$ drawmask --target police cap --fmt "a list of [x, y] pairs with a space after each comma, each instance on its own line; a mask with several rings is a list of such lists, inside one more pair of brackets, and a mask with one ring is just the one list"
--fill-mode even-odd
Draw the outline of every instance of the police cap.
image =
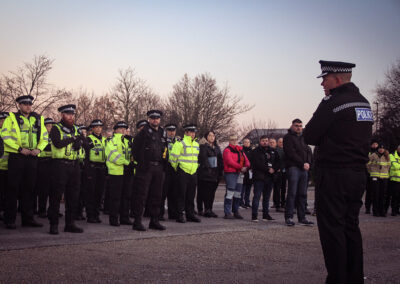
[[193, 132], [197, 130], [197, 125], [192, 123], [191, 124], [187, 124], [183, 126], [184, 130], [187, 131], [193, 131]]
[[150, 110], [147, 112], [147, 116], [150, 118], [156, 119], [157, 118], [161, 118], [161, 117], [163, 114], [163, 112], [159, 110]]
[[101, 120], [100, 119], [96, 119], [94, 120], [90, 123], [89, 127], [92, 128], [96, 126], [103, 126], [103, 124]]
[[33, 96], [29, 95], [23, 95], [25, 96], [21, 96], [17, 98], [16, 97], [16, 102], [19, 104], [24, 104], [31, 105], [33, 104], [33, 100], [34, 100]]
[[177, 129], [177, 125], [172, 123], [170, 123], [164, 126], [165, 130], [171, 131], [175, 131]]
[[322, 72], [317, 78], [323, 77], [329, 74], [334, 73], [351, 73], [353, 68], [357, 65], [351, 63], [336, 61], [328, 61], [320, 60], [319, 62], [321, 66], [321, 70]]
[[126, 128], [127, 130], [128, 126], [124, 121], [120, 121], [116, 123], [113, 128], [115, 130], [119, 128]]
[[69, 105], [65, 105], [58, 108], [58, 110], [60, 113], [64, 113], [75, 114], [76, 109], [76, 105], [72, 104], [67, 104]]
[[138, 129], [143, 126], [148, 124], [148, 121], [146, 120], [141, 120], [136, 123], [136, 128]]
[[51, 118], [46, 118], [45, 120], [44, 118], [44, 122], [45, 126], [47, 124], [55, 124], [56, 122]]

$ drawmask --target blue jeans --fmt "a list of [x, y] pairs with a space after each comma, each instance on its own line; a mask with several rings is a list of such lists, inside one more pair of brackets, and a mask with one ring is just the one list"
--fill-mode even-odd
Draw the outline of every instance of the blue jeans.
[[224, 202], [224, 213], [227, 214], [231, 214], [231, 208], [233, 213], [238, 213], [241, 198], [242, 184], [237, 182], [238, 181], [239, 173], [225, 173], [226, 188], [226, 192]]
[[285, 214], [285, 219], [293, 218], [293, 212], [295, 205], [297, 208], [297, 212], [298, 220], [301, 221], [305, 219], [305, 208], [307, 200], [307, 191], [308, 175], [308, 171], [306, 171], [297, 167], [290, 167], [287, 174], [288, 176], [288, 190], [286, 203]]
[[252, 203], [252, 218], [257, 217], [258, 213], [259, 203], [262, 193], [263, 200], [262, 202], [263, 210], [263, 215], [268, 214], [269, 212], [269, 202], [271, 194], [272, 189], [273, 181], [272, 177], [268, 177], [264, 180], [258, 180], [253, 182], [254, 186], [254, 193]]

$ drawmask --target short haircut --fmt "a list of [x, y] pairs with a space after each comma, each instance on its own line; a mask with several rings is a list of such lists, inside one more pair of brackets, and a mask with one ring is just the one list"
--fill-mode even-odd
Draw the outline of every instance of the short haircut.
[[268, 139], [268, 136], [267, 135], [263, 135], [259, 138], [259, 142], [260, 141], [263, 139]]
[[297, 123], [301, 123], [303, 122], [299, 119], [297, 118], [293, 120], [292, 123], [293, 124]]

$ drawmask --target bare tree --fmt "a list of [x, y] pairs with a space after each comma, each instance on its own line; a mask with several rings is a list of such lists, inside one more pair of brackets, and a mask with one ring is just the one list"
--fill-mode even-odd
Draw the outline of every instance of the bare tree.
[[35, 101], [33, 107], [33, 111], [43, 114], [51, 113], [55, 103], [60, 103], [69, 99], [71, 95], [65, 90], [56, 88], [47, 82], [47, 77], [52, 68], [53, 61], [43, 54], [39, 56], [35, 56], [32, 63], [24, 63], [23, 67], [18, 68], [16, 72], [12, 72], [8, 75], [3, 75], [0, 79], [0, 93], [1, 109], [7, 111], [15, 110], [17, 106], [15, 99], [20, 96], [25, 95], [30, 95], [34, 97]]
[[201, 74], [191, 80], [186, 73], [181, 80], [173, 88], [173, 92], [168, 99], [165, 108], [167, 111], [167, 119], [172, 122], [179, 124], [196, 123], [198, 126], [200, 136], [209, 130], [213, 130], [217, 132], [220, 140], [226, 140], [229, 135], [235, 129], [235, 119], [238, 115], [248, 111], [254, 107], [247, 104], [242, 103], [241, 98], [230, 95], [228, 87], [219, 88], [215, 79], [208, 74]]
[[127, 68], [129, 69], [119, 71], [119, 76], [115, 85], [112, 87], [111, 92], [112, 99], [116, 105], [116, 117], [127, 122], [132, 134], [135, 129], [135, 125], [138, 120], [144, 117], [148, 109], [153, 108], [152, 104], [160, 100], [145, 83], [142, 79], [138, 78], [132, 68]]
[[376, 89], [376, 98], [374, 103], [376, 104], [375, 115], [376, 118], [375, 123], [380, 127], [377, 127], [375, 134], [381, 141], [385, 142], [391, 150], [397, 147], [400, 143], [400, 67], [400, 60], [398, 60], [386, 74], [384, 83], [379, 85]]

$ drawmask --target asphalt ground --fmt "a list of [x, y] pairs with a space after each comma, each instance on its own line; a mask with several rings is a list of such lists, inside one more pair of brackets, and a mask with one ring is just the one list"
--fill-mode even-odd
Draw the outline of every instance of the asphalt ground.
[[[107, 224], [108, 216], [102, 215], [103, 224], [88, 224], [84, 221], [76, 222], [86, 230], [83, 234], [63, 233], [63, 218], [60, 224], [60, 234], [56, 236], [48, 234], [48, 222], [42, 218], [45, 228], [22, 228], [18, 226], [17, 230], [7, 230], [0, 227], [0, 283], [195, 283], [323, 283], [326, 275], [322, 253], [319, 241], [317, 226], [308, 227], [299, 225], [292, 227], [285, 227], [283, 214], [271, 209], [271, 215], [276, 220], [267, 222], [260, 220], [257, 224], [250, 221], [251, 214], [250, 209], [240, 209], [245, 220], [224, 220], [222, 204], [223, 187], [217, 193], [215, 211], [221, 218], [201, 218], [203, 222], [181, 224], [171, 221], [162, 222], [168, 229], [162, 232], [151, 230], [144, 232], [133, 231], [130, 226], [112, 227]], [[360, 225], [363, 235], [364, 255], [366, 283], [400, 283], [400, 217], [377, 218], [363, 213], [363, 208], [360, 214]], [[309, 196], [309, 204], [312, 209], [313, 193], [311, 189]], [[308, 216], [309, 220], [315, 221], [315, 217]], [[148, 219], [144, 218], [144, 223], [148, 224]]]

